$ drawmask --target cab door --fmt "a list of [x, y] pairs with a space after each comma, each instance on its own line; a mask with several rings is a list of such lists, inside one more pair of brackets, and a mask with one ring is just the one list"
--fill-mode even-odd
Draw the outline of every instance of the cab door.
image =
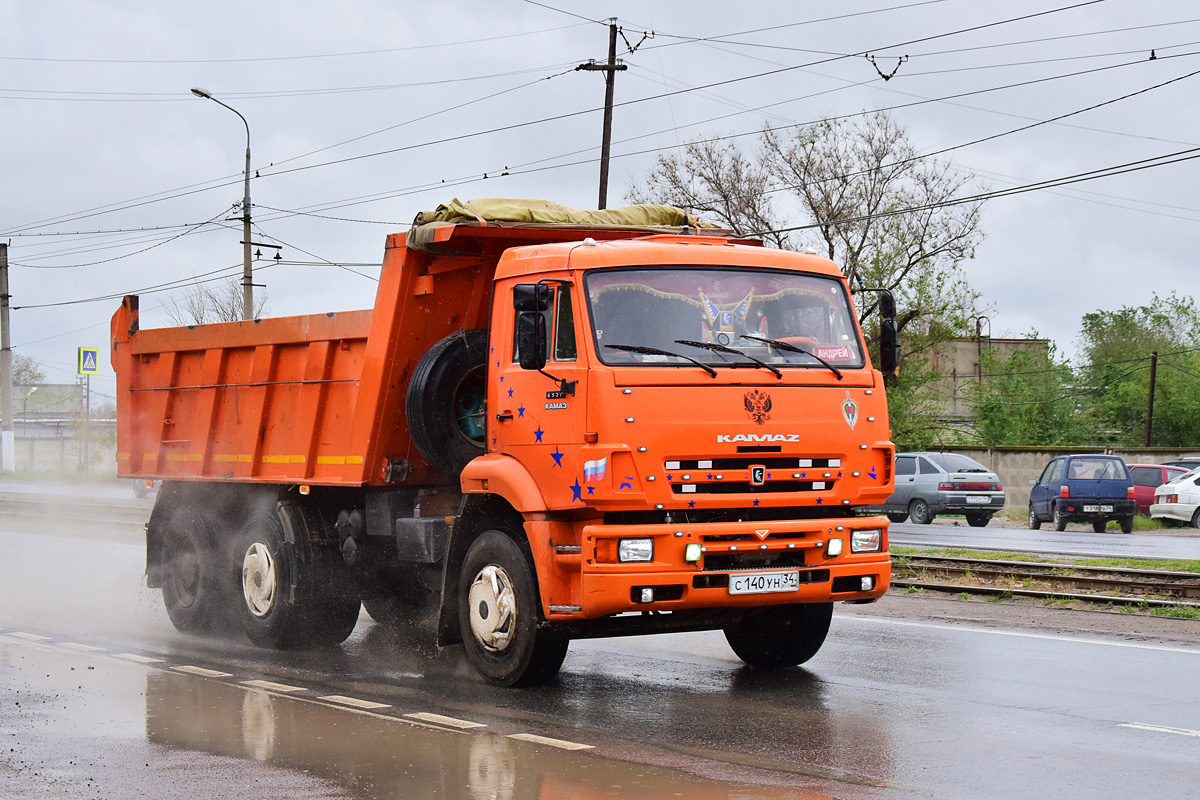
[[587, 367], [577, 343], [582, 339], [577, 327], [581, 316], [577, 311], [578, 294], [564, 273], [561, 279], [538, 276], [549, 289], [547, 307], [540, 311], [546, 322], [546, 364], [542, 371], [523, 369], [518, 360], [516, 323], [518, 318], [514, 305], [514, 284], [508, 284], [505, 291], [497, 291], [493, 319], [499, 319], [489, 366], [496, 374], [489, 382], [489, 451], [509, 454], [521, 461], [534, 477], [551, 507], [584, 506], [584, 483], [580, 458], [585, 423]]

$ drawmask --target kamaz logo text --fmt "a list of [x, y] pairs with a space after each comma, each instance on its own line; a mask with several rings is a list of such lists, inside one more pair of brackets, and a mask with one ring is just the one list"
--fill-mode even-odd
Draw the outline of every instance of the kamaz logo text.
[[800, 442], [800, 434], [741, 434], [731, 435], [728, 434], [724, 435], [717, 435], [717, 443], [758, 442]]

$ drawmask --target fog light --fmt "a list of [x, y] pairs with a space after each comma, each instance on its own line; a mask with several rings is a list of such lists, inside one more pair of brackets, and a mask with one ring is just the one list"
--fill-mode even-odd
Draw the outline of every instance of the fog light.
[[651, 587], [642, 587], [640, 591], [639, 602], [642, 603], [652, 603], [654, 600], [654, 589]]
[[698, 543], [688, 543], [685, 547], [685, 561], [690, 563], [699, 561], [702, 553], [702, 546]]
[[881, 550], [882, 544], [882, 530], [872, 529], [874, 530], [861, 530], [852, 532], [851, 545], [851, 553], [870, 552], [877, 552]]
[[843, 539], [838, 538], [828, 540], [826, 552], [827, 556], [833, 557], [841, 555], [843, 548]]
[[875, 584], [875, 580], [874, 576], [862, 576], [861, 581], [861, 591], [870, 591], [874, 589]]
[[643, 539], [620, 539], [618, 547], [618, 559], [622, 562], [648, 562], [653, 561], [653, 539], [647, 538]]

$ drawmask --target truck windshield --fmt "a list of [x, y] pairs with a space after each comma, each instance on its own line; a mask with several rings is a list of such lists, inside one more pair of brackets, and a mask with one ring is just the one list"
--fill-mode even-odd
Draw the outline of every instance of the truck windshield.
[[[596, 350], [604, 363], [614, 365], [694, 365], [694, 359], [715, 366], [755, 366], [754, 358], [775, 368], [862, 367], [865, 363], [857, 325], [842, 283], [829, 277], [785, 271], [683, 266], [668, 268], [638, 268], [591, 271], [584, 277]], [[691, 341], [737, 349], [747, 357], [721, 349], [704, 349], [688, 345]]]

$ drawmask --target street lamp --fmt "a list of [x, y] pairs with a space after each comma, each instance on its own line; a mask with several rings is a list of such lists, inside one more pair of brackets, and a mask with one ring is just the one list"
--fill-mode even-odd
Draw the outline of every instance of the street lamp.
[[254, 315], [253, 300], [251, 240], [251, 216], [250, 179], [249, 175], [251, 154], [250, 143], [250, 131], [248, 123], [244, 116], [235, 109], [216, 98], [208, 91], [199, 87], [192, 87], [191, 92], [198, 97], [211, 100], [235, 113], [242, 121], [246, 128], [247, 141], [245, 161], [243, 211], [242, 219], [243, 223], [243, 320], [252, 320]]
[[37, 392], [39, 387], [33, 386], [27, 393], [23, 399], [22, 406], [23, 436], [28, 440], [28, 421], [26, 408], [28, 399], [35, 393]]

